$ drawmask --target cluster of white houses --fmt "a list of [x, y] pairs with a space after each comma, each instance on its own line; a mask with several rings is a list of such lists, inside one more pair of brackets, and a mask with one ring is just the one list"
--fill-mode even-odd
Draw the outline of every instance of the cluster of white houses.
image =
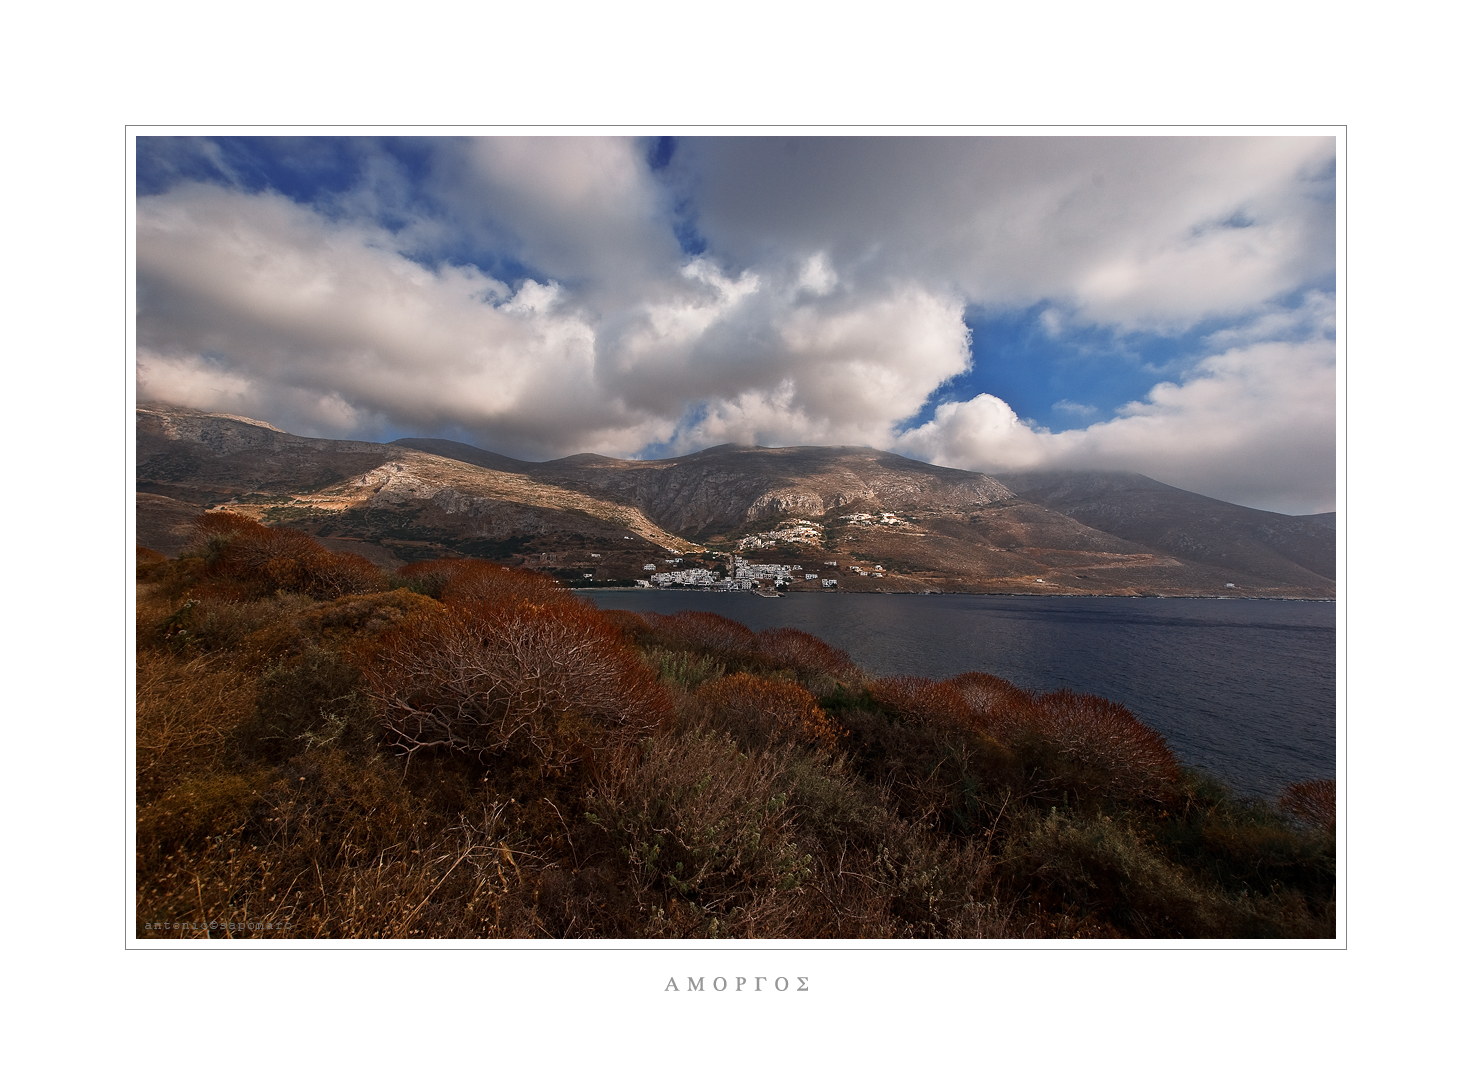
[[[735, 591], [789, 584], [795, 575], [812, 581], [818, 578], [816, 574], [804, 573], [800, 564], [754, 564], [739, 556], [732, 556], [730, 577], [724, 577], [716, 572], [705, 568], [695, 568], [656, 572], [647, 580], [636, 580], [636, 584], [643, 587], [668, 587], [675, 586], [696, 587], [718, 591]], [[836, 588], [838, 579], [822, 579], [823, 588]], [[653, 570], [655, 565], [647, 563], [644, 570]]]
[[737, 546], [737, 550], [770, 548], [780, 543], [790, 543], [820, 545], [823, 539], [823, 531], [820, 525], [804, 519], [795, 519], [776, 530], [760, 533], [741, 539]]

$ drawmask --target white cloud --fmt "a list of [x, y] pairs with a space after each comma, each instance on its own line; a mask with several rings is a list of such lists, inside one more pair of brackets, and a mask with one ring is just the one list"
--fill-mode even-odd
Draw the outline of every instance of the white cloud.
[[[637, 139], [487, 138], [430, 144], [423, 176], [366, 151], [360, 185], [305, 205], [282, 196], [186, 182], [138, 201], [139, 393], [191, 405], [247, 413], [303, 434], [374, 437], [393, 430], [454, 435], [527, 459], [590, 451], [629, 456], [657, 443], [682, 452], [724, 442], [870, 444], [961, 467], [1122, 466], [1230, 499], [1260, 503], [1333, 498], [1333, 295], [1311, 293], [1295, 311], [1279, 301], [1333, 272], [1332, 183], [1323, 178], [1334, 149], [1329, 139], [736, 139], [683, 144], [663, 182], [647, 166]], [[1166, 382], [1114, 419], [1056, 434], [1021, 421], [1006, 402], [988, 394], [937, 408], [934, 421], [897, 436], [939, 386], [969, 370], [968, 305], [1039, 307], [1044, 331], [1060, 339], [1082, 327], [1171, 333], [1214, 317], [1238, 322], [1210, 339], [1209, 357], [1179, 385]], [[693, 258], [675, 240], [675, 215], [689, 212], [710, 246]], [[1086, 418], [1096, 411], [1088, 400], [1059, 399], [1056, 412]]]
[[140, 202], [138, 222], [140, 393], [182, 402], [240, 409], [303, 433], [368, 436], [384, 428], [463, 429], [505, 451], [543, 457], [587, 450], [626, 455], [679, 434], [679, 445], [701, 447], [727, 439], [751, 443], [880, 442], [943, 380], [965, 370], [969, 344], [959, 301], [904, 282], [861, 297], [838, 290], [817, 254], [730, 276], [708, 259], [686, 259], [676, 272], [642, 282], [642, 302], [605, 314], [558, 281], [509, 284], [470, 267], [425, 268], [398, 250], [399, 238], [372, 223], [335, 221], [283, 197], [191, 184]]
[[751, 259], [773, 245], [826, 247], [839, 274], [904, 272], [958, 286], [973, 303], [1026, 306], [1045, 298], [1074, 310], [1088, 321], [1131, 329], [1180, 328], [1213, 316], [1236, 316], [1333, 268], [1332, 181], [1323, 177], [1334, 156], [1331, 138], [953, 138], [721, 139], [693, 144], [692, 182], [702, 206], [701, 225], [722, 248]]
[[1164, 482], [1232, 502], [1293, 514], [1333, 510], [1335, 461], [1334, 345], [1318, 339], [1300, 343], [1262, 342], [1216, 354], [1202, 361], [1183, 383], [1162, 382], [1117, 417], [1082, 429], [1055, 433], [1024, 424], [1006, 403], [990, 394], [939, 406], [933, 420], [896, 438], [895, 448], [944, 465], [983, 471], [1044, 468], [1137, 471]]

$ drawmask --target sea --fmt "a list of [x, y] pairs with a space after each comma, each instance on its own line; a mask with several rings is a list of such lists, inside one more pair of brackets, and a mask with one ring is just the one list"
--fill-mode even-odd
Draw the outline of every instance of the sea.
[[939, 679], [974, 670], [997, 675], [1025, 688], [1048, 690], [1064, 687], [1105, 697], [1131, 709], [1138, 718], [1163, 734], [1182, 762], [1218, 776], [1239, 793], [1274, 798], [1292, 781], [1336, 776], [1336, 619], [1334, 602], [1234, 599], [795, 593], [764, 601], [749, 594], [688, 591], [594, 590], [581, 592], [601, 608], [668, 613], [684, 609], [716, 612], [756, 629], [798, 627], [845, 651], [864, 669], [875, 675], [913, 674]]

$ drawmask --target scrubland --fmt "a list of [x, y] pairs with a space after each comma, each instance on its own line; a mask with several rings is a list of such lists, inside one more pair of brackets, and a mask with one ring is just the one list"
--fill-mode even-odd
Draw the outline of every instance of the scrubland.
[[1240, 798], [1210, 776], [1181, 767], [1161, 737], [1115, 703], [1074, 692], [1033, 693], [979, 672], [940, 682], [913, 677], [873, 678], [820, 639], [789, 628], [758, 633], [715, 614], [601, 612], [544, 577], [465, 558], [415, 564], [390, 576], [357, 556], [330, 553], [304, 535], [219, 512], [200, 517], [195, 544], [178, 559], [137, 552], [137, 924], [140, 938], [1309, 938], [1335, 935], [1334, 783], [1294, 784], [1277, 804]]

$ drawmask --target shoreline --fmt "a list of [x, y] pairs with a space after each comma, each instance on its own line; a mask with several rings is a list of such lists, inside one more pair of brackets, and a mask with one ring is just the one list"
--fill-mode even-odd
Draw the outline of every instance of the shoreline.
[[[1154, 600], [1282, 601], [1286, 602], [1335, 603], [1338, 597], [1302, 597], [1196, 594], [1111, 594], [1089, 593], [1043, 593], [1000, 591], [860, 591], [818, 591], [804, 590], [780, 595], [784, 597], [807, 593], [817, 595], [918, 596], [1030, 597], [1052, 599], [1065, 598]], [[685, 587], [679, 588], [652, 588], [608, 586], [604, 587], [562, 587], [570, 592], [678, 594], [721, 594], [733, 596], [751, 596], [750, 591], [734, 591]]]

